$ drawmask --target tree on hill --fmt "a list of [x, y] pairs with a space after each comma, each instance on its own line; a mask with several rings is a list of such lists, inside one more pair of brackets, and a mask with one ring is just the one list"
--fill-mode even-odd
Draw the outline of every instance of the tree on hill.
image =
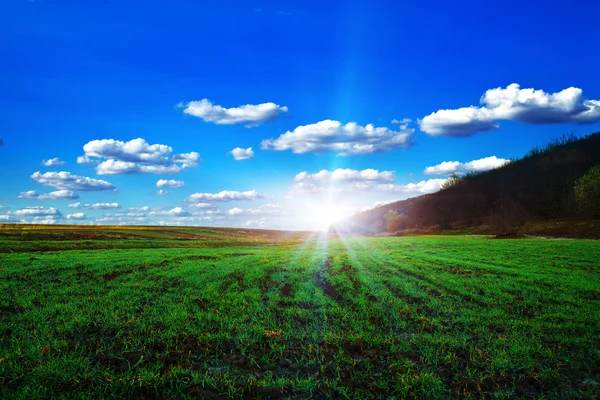
[[579, 210], [584, 213], [593, 218], [597, 218], [600, 217], [600, 164], [592, 168], [582, 177], [576, 181], [574, 189], [576, 203]]
[[456, 186], [460, 179], [460, 178], [456, 173], [452, 173], [454, 174], [451, 174], [447, 181], [442, 184], [441, 186], [441, 190], [443, 190]]

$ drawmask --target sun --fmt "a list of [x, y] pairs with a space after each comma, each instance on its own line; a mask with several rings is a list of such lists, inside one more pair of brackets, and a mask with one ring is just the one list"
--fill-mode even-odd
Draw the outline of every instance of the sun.
[[348, 216], [346, 210], [340, 207], [336, 207], [335, 205], [327, 205], [323, 206], [317, 206], [312, 210], [313, 218], [318, 224], [324, 226], [322, 227], [326, 229], [331, 225], [336, 223], [344, 219]]
[[303, 201], [296, 201], [295, 206], [297, 211], [294, 217], [296, 225], [308, 230], [317, 231], [328, 231], [331, 226], [343, 221], [355, 213], [357, 208], [342, 202], [337, 202], [332, 199], [303, 199]]

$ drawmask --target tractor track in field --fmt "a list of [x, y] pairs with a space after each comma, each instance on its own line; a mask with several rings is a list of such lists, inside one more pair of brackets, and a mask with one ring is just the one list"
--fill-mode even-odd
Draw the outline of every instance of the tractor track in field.
[[[414, 279], [417, 286], [430, 295], [437, 298], [443, 297], [445, 292], [465, 302], [473, 304], [484, 308], [490, 305], [471, 295], [466, 294], [452, 288], [445, 287], [435, 280], [409, 270], [398, 268], [396, 269], [391, 269], [390, 272], [397, 277], [408, 276]], [[481, 288], [478, 294], [482, 296], [485, 294]], [[425, 281], [426, 285], [418, 284]]]

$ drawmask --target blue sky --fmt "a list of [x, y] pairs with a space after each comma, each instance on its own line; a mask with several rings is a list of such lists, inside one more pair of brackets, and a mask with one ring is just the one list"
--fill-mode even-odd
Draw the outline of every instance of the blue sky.
[[[566, 131], [581, 135], [600, 131], [600, 84], [595, 67], [600, 59], [595, 28], [600, 10], [598, 2], [548, 3], [414, 2], [410, 4], [386, 1], [298, 2], [97, 1], [7, 0], [0, 5], [0, 101], [0, 134], [4, 143], [0, 150], [0, 222], [176, 224], [315, 229], [326, 227], [329, 221], [375, 204], [435, 191], [450, 173], [492, 168]], [[168, 183], [156, 186], [160, 179], [185, 183]], [[87, 163], [77, 163], [78, 157], [88, 155]], [[42, 161], [59, 158], [46, 167]]]

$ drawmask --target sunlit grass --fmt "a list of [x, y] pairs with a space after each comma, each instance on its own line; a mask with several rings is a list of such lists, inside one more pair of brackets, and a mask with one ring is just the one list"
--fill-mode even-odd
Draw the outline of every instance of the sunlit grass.
[[332, 238], [321, 232], [311, 237], [245, 237], [236, 242], [224, 233], [212, 240], [138, 239], [90, 240], [89, 249], [68, 250], [78, 241], [0, 240], [0, 361], [0, 398], [31, 398], [62, 396], [93, 398], [113, 396], [185, 398], [221, 397], [303, 397], [492, 398], [591, 398], [598, 393], [592, 383], [600, 380], [600, 262], [594, 255], [600, 252], [598, 241], [495, 240], [479, 237]]

